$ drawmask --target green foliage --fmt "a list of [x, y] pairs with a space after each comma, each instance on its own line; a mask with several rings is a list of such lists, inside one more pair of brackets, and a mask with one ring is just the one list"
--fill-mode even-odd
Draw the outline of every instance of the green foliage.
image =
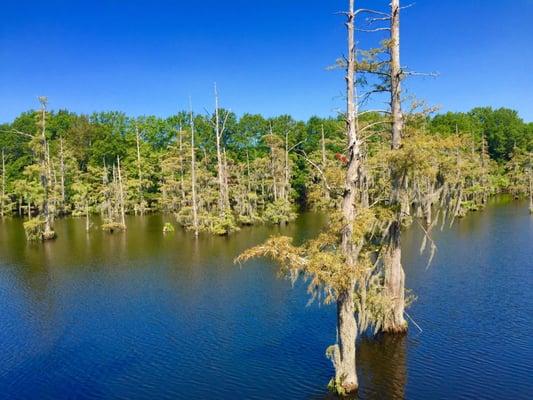
[[296, 214], [292, 205], [287, 200], [283, 199], [279, 199], [271, 203], [269, 203], [266, 208], [263, 215], [264, 220], [271, 223], [280, 225], [288, 223], [296, 218]]
[[111, 233], [118, 232], [122, 232], [126, 230], [126, 226], [125, 225], [118, 222], [107, 220], [101, 225], [101, 229], [106, 232]]
[[39, 241], [43, 240], [44, 231], [45, 227], [45, 220], [39, 217], [30, 219], [23, 224], [27, 240], [32, 241]]
[[163, 229], [163, 233], [170, 233], [175, 231], [175, 229], [173, 225], [171, 223], [167, 222], [164, 225]]
[[[305, 124], [286, 115], [268, 119], [258, 115], [246, 114], [239, 117], [229, 112], [223, 139], [224, 160], [229, 197], [229, 210], [220, 210], [212, 116], [195, 115], [196, 133], [195, 144], [197, 205], [200, 231], [223, 235], [236, 231], [240, 226], [261, 223], [286, 224], [295, 219], [297, 206], [329, 211], [339, 206], [345, 184], [343, 176], [346, 161], [342, 157], [345, 147], [343, 118], [312, 118]], [[134, 214], [159, 211], [176, 215], [178, 223], [188, 229], [192, 227], [191, 133], [188, 113], [182, 112], [168, 118], [149, 116], [131, 118], [120, 112], [102, 112], [87, 116], [62, 110], [46, 113], [46, 135], [50, 161], [48, 198], [50, 211], [57, 216], [69, 214], [82, 215], [99, 212], [115, 221], [118, 210], [117, 190], [112, 188], [112, 170], [119, 156], [121, 161], [125, 212]], [[365, 184], [370, 201], [387, 206], [387, 200], [378, 197], [390, 189], [389, 167], [405, 171], [411, 184], [405, 199], [418, 206], [413, 215], [424, 214], [424, 202], [441, 190], [449, 193], [441, 196], [457, 216], [483, 206], [487, 196], [504, 189], [521, 196], [526, 192], [523, 169], [510, 162], [504, 168], [501, 163], [521, 151], [531, 151], [533, 140], [533, 124], [524, 124], [513, 110], [478, 108], [466, 113], [448, 113], [430, 118], [423, 115], [410, 114], [402, 151], [389, 157], [387, 128], [390, 121], [376, 113], [365, 113], [359, 122], [367, 135], [365, 147]], [[18, 212], [25, 215], [41, 209], [45, 193], [41, 184], [45, 151], [39, 138], [41, 112], [29, 111], [20, 115], [10, 124], [1, 125], [0, 145], [6, 156], [5, 213]], [[367, 68], [378, 54], [370, 52], [366, 58]], [[107, 184], [101, 179], [104, 165], [107, 169]], [[140, 135], [139, 152], [136, 137], [137, 129]], [[411, 216], [404, 216], [404, 223], [409, 224]], [[461, 200], [453, 203], [460, 193]]]

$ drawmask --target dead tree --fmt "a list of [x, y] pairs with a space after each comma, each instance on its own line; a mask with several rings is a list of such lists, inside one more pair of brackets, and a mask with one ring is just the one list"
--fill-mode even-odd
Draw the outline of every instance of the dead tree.
[[198, 207], [196, 191], [196, 167], [195, 144], [194, 142], [195, 138], [195, 134], [194, 117], [192, 109], [192, 105], [190, 108], [190, 118], [191, 140], [191, 179], [192, 201], [193, 227], [194, 233], [197, 238], [199, 232], [198, 215]]
[[[401, 226], [402, 216], [409, 211], [404, 209], [402, 200], [404, 181], [402, 172], [392, 170], [391, 175], [392, 184], [391, 193], [391, 207], [396, 210], [396, 215], [390, 226], [387, 234], [383, 259], [384, 267], [384, 282], [386, 293], [391, 300], [392, 307], [390, 316], [384, 323], [383, 330], [387, 332], [406, 332], [407, 324], [404, 318], [405, 298], [405, 275], [401, 262]], [[401, 91], [402, 71], [400, 61], [400, 0], [391, 0], [390, 27], [390, 101], [392, 122], [391, 151], [396, 151], [400, 150], [404, 123], [401, 104]]]
[[349, 0], [349, 11], [345, 13], [347, 17], [348, 43], [348, 52], [346, 73], [347, 109], [346, 115], [347, 153], [348, 163], [345, 178], [345, 184], [341, 210], [343, 219], [342, 242], [342, 250], [349, 268], [348, 285], [338, 294], [337, 303], [337, 322], [338, 342], [332, 358], [335, 370], [335, 383], [340, 386], [344, 392], [352, 392], [358, 389], [358, 380], [356, 372], [356, 349], [357, 325], [354, 304], [354, 294], [356, 282], [356, 272], [358, 256], [360, 251], [359, 244], [355, 243], [353, 237], [353, 226], [356, 216], [356, 199], [359, 176], [361, 156], [360, 148], [361, 144], [358, 134], [359, 128], [357, 110], [356, 65], [355, 18], [354, 0]]
[[39, 96], [39, 102], [41, 103], [39, 128], [41, 128], [40, 147], [39, 151], [40, 165], [40, 180], [43, 190], [43, 199], [42, 206], [44, 221], [43, 240], [47, 240], [55, 238], [55, 233], [53, 229], [53, 216], [50, 210], [49, 197], [49, 188], [50, 178], [49, 169], [50, 167], [49, 162], [48, 145], [46, 135], [46, 108], [48, 100], [45, 96]]
[[[145, 208], [144, 199], [143, 183], [142, 164], [140, 149], [140, 135], [138, 126], [136, 125], [135, 129], [136, 133], [136, 141], [137, 163], [137, 167], [138, 181], [139, 179], [138, 186], [138, 190], [139, 204], [138, 204], [140, 215], [144, 215]], [[137, 210], [136, 208], [135, 212], [136, 214]]]
[[528, 175], [529, 187], [529, 213], [533, 215], [533, 161], [531, 156], [531, 152], [529, 152], [529, 162], [527, 174]]
[[223, 149], [222, 140], [229, 112], [226, 111], [222, 121], [221, 120], [219, 105], [219, 98], [216, 84], [214, 85], [215, 107], [215, 119], [214, 124], [216, 140], [217, 162], [217, 176], [219, 187], [219, 209], [223, 214], [229, 207], [229, 193], [226, 180], [225, 163], [223, 159]]
[[3, 148], [2, 150], [2, 184], [1, 195], [0, 212], [0, 216], [3, 218], [5, 214], [5, 195], [6, 191], [5, 186], [6, 188], [5, 169], [5, 152]]
[[118, 189], [120, 213], [122, 229], [126, 230], [125, 215], [124, 194], [123, 189], [123, 185], [121, 171], [120, 161], [120, 157], [118, 155], [117, 158], [117, 163], [118, 185]]
[[64, 211], [65, 201], [65, 168], [64, 157], [63, 140], [61, 136], [60, 138], [60, 174], [61, 174], [60, 178], [61, 200], [61, 210]]

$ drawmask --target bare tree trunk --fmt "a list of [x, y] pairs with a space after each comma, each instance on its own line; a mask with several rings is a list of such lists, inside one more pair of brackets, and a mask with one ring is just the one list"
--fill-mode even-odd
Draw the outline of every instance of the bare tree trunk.
[[193, 224], [193, 227], [195, 236], [198, 236], [198, 217], [196, 191], [196, 176], [195, 153], [195, 148], [194, 139], [195, 133], [194, 122], [194, 118], [191, 105], [190, 115], [191, 135], [191, 175], [192, 197]]
[[[53, 227], [54, 223], [55, 213], [57, 209], [57, 200], [55, 192], [57, 185], [56, 172], [51, 161], [50, 153], [50, 146], [47, 140], [46, 143], [46, 154], [47, 174], [47, 178], [49, 187], [49, 191], [52, 193], [51, 198], [49, 203], [49, 212], [50, 226]], [[51, 208], [50, 206], [51, 202]]]
[[87, 199], [86, 198], [85, 204], [86, 222], [86, 231], [88, 232], [90, 228], [89, 211], [89, 203]]
[[226, 207], [230, 208], [229, 207], [229, 186], [228, 179], [229, 179], [228, 175], [228, 171], [227, 156], [225, 148], [223, 150], [223, 167], [224, 177], [223, 175], [224, 180], [223, 181], [225, 189], [225, 199]]
[[251, 180], [250, 167], [249, 152], [247, 148], [246, 151], [247, 169], [247, 186], [248, 192], [251, 192]]
[[43, 240], [53, 239], [55, 236], [55, 232], [53, 231], [51, 214], [49, 208], [49, 160], [48, 147], [46, 137], [46, 109], [47, 101], [46, 97], [38, 97], [41, 104], [41, 147], [40, 162], [41, 166], [40, 171], [40, 178], [44, 193], [42, 206], [45, 223], [43, 235]]
[[137, 160], [137, 164], [139, 184], [138, 189], [139, 203], [139, 209], [141, 216], [144, 215], [144, 203], [143, 184], [142, 167], [142, 163], [140, 151], [140, 138], [138, 126], [136, 124], [136, 140]]
[[122, 179], [121, 175], [120, 158], [121, 157], [117, 156], [117, 166], [119, 193], [119, 200], [120, 206], [121, 220], [122, 228], [126, 230], [125, 216], [124, 197]]
[[61, 177], [60, 175], [61, 193], [61, 210], [63, 211], [65, 203], [65, 168], [64, 159], [63, 140], [61, 136], [60, 138], [60, 169]]
[[105, 159], [104, 160], [104, 165], [103, 169], [102, 182], [104, 190], [104, 206], [102, 209], [102, 214], [107, 213], [107, 216], [108, 222], [112, 222], [114, 218], [113, 219], [113, 215], [111, 207], [111, 194], [109, 188], [109, 184], [108, 171], [106, 166]]
[[285, 152], [284, 178], [285, 176], [283, 191], [284, 199], [288, 201], [289, 193], [289, 180], [290, 176], [289, 169], [289, 158], [288, 137], [288, 131], [286, 131], [285, 136]]
[[482, 136], [482, 141], [481, 158], [482, 180], [481, 185], [482, 183], [482, 203], [484, 206], [487, 202], [487, 187], [486, 166], [485, 154], [486, 150], [485, 134], [483, 131]]
[[181, 125], [180, 124], [179, 131], [179, 152], [180, 174], [180, 187], [182, 198], [182, 200], [185, 200], [184, 178], [183, 154], [183, 137]]
[[[324, 173], [325, 173], [327, 166], [326, 149], [325, 144], [325, 140], [324, 127], [322, 123], [321, 128], [321, 147], [322, 163], [321, 168]], [[327, 183], [324, 176], [322, 176], [323, 186], [326, 201], [329, 203], [330, 197], [330, 192], [327, 186]]]
[[[270, 146], [271, 154], [271, 168], [272, 182], [274, 201], [277, 201], [278, 197], [277, 184], [275, 168], [275, 155], [274, 146], [272, 145]], [[270, 121], [270, 129], [269, 131], [271, 136], [273, 136], [273, 133], [272, 124]]]
[[529, 153], [529, 166], [528, 170], [529, 186], [529, 213], [533, 215], [533, 164], [531, 158], [531, 153]]
[[340, 392], [352, 392], [358, 389], [358, 380], [356, 372], [356, 347], [357, 323], [355, 318], [354, 307], [355, 272], [359, 250], [353, 239], [353, 226], [356, 211], [355, 207], [356, 193], [360, 163], [360, 143], [358, 135], [357, 100], [355, 67], [356, 63], [355, 42], [355, 19], [354, 0], [349, 0], [349, 9], [347, 13], [348, 47], [348, 61], [346, 77], [347, 91], [347, 112], [346, 119], [348, 150], [347, 155], [349, 161], [346, 172], [344, 193], [342, 201], [342, 212], [344, 223], [344, 227], [342, 231], [342, 250], [345, 256], [350, 272], [349, 283], [339, 294], [337, 301], [337, 321], [338, 343], [334, 348], [334, 355], [332, 359], [335, 370], [335, 384]]
[[[402, 213], [407, 212], [402, 205], [403, 190], [402, 185], [403, 181], [400, 171], [391, 171], [392, 184], [391, 205], [397, 209], [396, 217], [390, 226], [387, 236], [387, 241], [383, 259], [384, 266], [385, 290], [392, 303], [391, 315], [385, 322], [383, 328], [385, 332], [397, 333], [406, 331], [407, 324], [404, 318], [405, 298], [405, 275], [401, 263], [401, 227]], [[400, 7], [399, 0], [391, 0], [391, 38], [390, 49], [391, 61], [390, 65], [392, 132], [391, 148], [394, 152], [400, 149], [403, 129], [403, 117], [401, 107], [401, 86], [402, 74], [400, 62]]]
[[219, 206], [221, 211], [225, 212], [228, 207], [229, 202], [229, 198], [227, 190], [227, 186], [225, 184], [225, 175], [224, 162], [222, 156], [222, 147], [221, 142], [224, 129], [225, 120], [221, 127], [218, 93], [216, 83], [214, 87], [215, 101], [215, 131], [216, 139], [217, 161], [217, 175], [219, 187]]
[[2, 218], [3, 218], [5, 214], [5, 209], [4, 211], [5, 205], [5, 152], [3, 148], [2, 150], [2, 185], [0, 209], [0, 214]]

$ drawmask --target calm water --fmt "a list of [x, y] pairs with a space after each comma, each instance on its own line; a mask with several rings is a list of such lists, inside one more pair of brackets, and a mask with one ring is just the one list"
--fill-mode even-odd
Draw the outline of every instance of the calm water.
[[[110, 398], [133, 399], [250, 399], [327, 399], [325, 387], [333, 369], [324, 355], [326, 347], [335, 341], [334, 307], [305, 306], [308, 300], [303, 283], [292, 289], [289, 283], [277, 279], [274, 267], [266, 261], [251, 262], [241, 269], [231, 261], [241, 250], [279, 232], [303, 239], [316, 233], [323, 221], [318, 216], [306, 215], [285, 229], [261, 227], [246, 229], [229, 238], [200, 238], [196, 243], [191, 236], [178, 231], [165, 236], [160, 232], [166, 219], [160, 215], [129, 219], [127, 234], [106, 235], [95, 228], [87, 236], [82, 219], [57, 220], [58, 241], [44, 244], [26, 244], [20, 220], [0, 221], [0, 397], [12, 399]], [[499, 202], [481, 213], [471, 214], [451, 228], [435, 234], [439, 248], [431, 268], [425, 269], [426, 259], [418, 256], [419, 234], [415, 229], [404, 237], [404, 250], [407, 284], [419, 296], [409, 313], [424, 330], [421, 334], [412, 324], [407, 337], [364, 340], [359, 345], [358, 360], [362, 399], [531, 399], [533, 392], [533, 222], [524, 204]]]

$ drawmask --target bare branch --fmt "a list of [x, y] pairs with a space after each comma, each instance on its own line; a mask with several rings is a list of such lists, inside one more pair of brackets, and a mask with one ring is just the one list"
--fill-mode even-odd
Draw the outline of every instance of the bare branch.
[[30, 134], [23, 132], [13, 128], [6, 130], [0, 130], [3, 132], [10, 133], [8, 132], [15, 133], [31, 138], [35, 137], [34, 136]]
[[382, 124], [389, 124], [393, 121], [389, 120], [385, 120], [383, 121], [379, 121], [371, 123], [361, 128], [360, 127], [360, 132], [364, 132], [365, 130], [369, 129], [374, 126], [376, 126]]
[[388, 27], [380, 27], [382, 28], [366, 29], [356, 29], [356, 31], [361, 32], [371, 33], [383, 31], [390, 31], [390, 28]]
[[388, 110], [382, 110], [376, 109], [378, 110], [366, 110], [358, 113], [358, 117], [359, 116], [369, 113], [379, 113], [390, 114], [390, 111]]
[[304, 159], [306, 161], [311, 165], [318, 171], [322, 178], [327, 190], [332, 193], [332, 190], [328, 183], [323, 171], [322, 170], [319, 166], [308, 158], [304, 150], [301, 150], [299, 153]]
[[220, 133], [221, 138], [225, 130], [227, 120], [229, 116], [230, 112], [231, 111], [227, 110], [225, 115], [224, 118]]
[[409, 4], [405, 6], [403, 6], [399, 8], [401, 10], [409, 8], [414, 6], [416, 3], [412, 3], [410, 4]]
[[303, 140], [297, 143], [288, 149], [287, 152], [289, 152], [301, 144], [302, 144], [307, 141], [306, 140], [306, 139]]
[[427, 73], [411, 71], [406, 71], [402, 70], [402, 74], [404, 75], [411, 76], [421, 76], [438, 77], [440, 74], [437, 72], [433, 72]]
[[362, 8], [364, 9], [359, 9], [355, 11], [355, 15], [358, 15], [362, 13], [367, 13], [385, 16], [389, 18], [391, 18], [391, 15], [387, 13], [375, 10], [370, 9], [366, 9]]
[[389, 16], [385, 17], [369, 18], [366, 19], [366, 20], [368, 24], [371, 24], [377, 21], [388, 21], [392, 18]]

